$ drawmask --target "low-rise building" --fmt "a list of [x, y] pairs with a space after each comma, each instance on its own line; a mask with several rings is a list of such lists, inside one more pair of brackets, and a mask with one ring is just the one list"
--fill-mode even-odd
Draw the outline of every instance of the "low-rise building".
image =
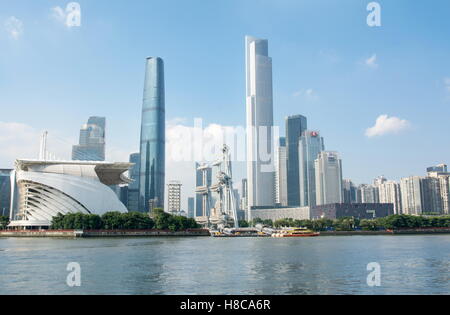
[[394, 214], [394, 204], [366, 203], [355, 203], [353, 204], [332, 204], [316, 206], [311, 208], [311, 219], [315, 220], [324, 218], [331, 219], [337, 219], [345, 217], [352, 217], [360, 219], [370, 219], [386, 217]]

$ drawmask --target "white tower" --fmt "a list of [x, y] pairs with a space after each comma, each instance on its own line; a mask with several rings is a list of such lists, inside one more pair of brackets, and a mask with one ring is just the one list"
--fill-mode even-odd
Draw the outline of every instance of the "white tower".
[[[247, 167], [248, 189], [248, 207], [257, 206], [274, 206], [275, 202], [275, 196], [274, 189], [275, 185], [273, 149], [273, 98], [272, 75], [272, 60], [268, 55], [268, 41], [247, 36], [246, 39], [246, 82], [247, 130]], [[250, 210], [247, 218], [251, 221]]]

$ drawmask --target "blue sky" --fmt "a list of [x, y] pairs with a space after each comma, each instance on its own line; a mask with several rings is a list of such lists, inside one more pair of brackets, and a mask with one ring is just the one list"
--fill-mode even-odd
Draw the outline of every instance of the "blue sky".
[[[70, 150], [70, 144], [77, 140], [79, 127], [92, 115], [107, 116], [107, 139], [112, 158], [121, 158], [138, 149], [145, 57], [160, 56], [165, 60], [167, 119], [180, 121], [192, 127], [194, 118], [202, 117], [205, 125], [243, 126], [245, 122], [245, 82], [244, 35], [251, 35], [269, 39], [269, 54], [273, 58], [275, 123], [284, 131], [284, 117], [293, 113], [308, 116], [310, 129], [320, 130], [325, 139], [326, 149], [339, 151], [343, 157], [344, 176], [358, 183], [367, 182], [380, 175], [395, 179], [412, 175], [423, 175], [427, 166], [450, 161], [450, 17], [450, 4], [447, 0], [421, 1], [378, 1], [382, 8], [382, 27], [372, 29], [366, 24], [368, 0], [207, 0], [121, 1], [81, 0], [82, 27], [69, 28], [54, 16], [56, 6], [64, 8], [69, 1], [0, 0], [0, 145], [0, 167], [11, 167], [13, 154], [35, 154], [30, 150], [37, 141], [33, 136], [46, 129]], [[391, 129], [382, 136], [368, 137], [365, 130], [374, 126], [379, 115], [388, 115]], [[19, 32], [13, 35], [7, 23], [13, 17], [20, 21]]]

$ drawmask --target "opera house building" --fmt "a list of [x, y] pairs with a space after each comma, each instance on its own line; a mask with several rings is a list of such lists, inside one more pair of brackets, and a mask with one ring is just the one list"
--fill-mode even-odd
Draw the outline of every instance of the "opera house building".
[[119, 163], [76, 161], [51, 161], [29, 160], [16, 160], [15, 169], [11, 176], [12, 185], [11, 212], [11, 228], [20, 229], [47, 229], [51, 224], [52, 218], [58, 214], [77, 213], [101, 215], [109, 211], [127, 212], [126, 208], [111, 187], [122, 184], [130, 183], [131, 181], [125, 174], [133, 164], [129, 163]]

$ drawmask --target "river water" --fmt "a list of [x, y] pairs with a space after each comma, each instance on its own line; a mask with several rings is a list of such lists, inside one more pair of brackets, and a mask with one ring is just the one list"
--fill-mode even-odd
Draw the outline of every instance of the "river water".
[[[0, 238], [0, 294], [227, 294], [249, 295], [258, 294], [450, 294], [450, 235], [433, 236], [351, 236], [288, 239], [256, 238], [230, 238], [218, 239], [205, 237], [179, 238], [66, 239], [36, 239]], [[66, 280], [68, 276], [67, 265], [75, 261], [80, 267], [81, 287], [68, 287]], [[367, 271], [367, 264], [376, 262], [381, 266], [381, 287], [368, 286], [367, 278], [371, 271]]]

